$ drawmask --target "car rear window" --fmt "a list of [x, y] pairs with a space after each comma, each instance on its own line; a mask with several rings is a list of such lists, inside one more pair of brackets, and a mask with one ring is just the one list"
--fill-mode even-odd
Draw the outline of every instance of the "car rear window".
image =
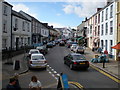
[[37, 60], [44, 59], [44, 57], [39, 55], [35, 56], [32, 56], [32, 60]]
[[38, 53], [40, 52], [37, 51], [31, 51], [31, 54]]
[[73, 58], [75, 60], [85, 60], [85, 57], [81, 55], [74, 55]]

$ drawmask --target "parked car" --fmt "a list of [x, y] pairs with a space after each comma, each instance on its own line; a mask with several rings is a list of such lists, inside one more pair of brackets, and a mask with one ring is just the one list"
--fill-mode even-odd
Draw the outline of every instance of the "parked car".
[[79, 53], [85, 54], [84, 53], [85, 49], [83, 48], [85, 47], [77, 46], [74, 50], [74, 52]]
[[43, 54], [32, 54], [28, 62], [28, 65], [29, 69], [36, 68], [45, 68], [45, 70], [47, 66], [47, 62]]
[[49, 44], [48, 42], [46, 47], [48, 48], [52, 48], [53, 47], [53, 43], [49, 42]]
[[29, 57], [31, 57], [32, 54], [40, 54], [39, 50], [37, 49], [30, 49], [28, 56]]
[[45, 45], [43, 46], [36, 47], [36, 50], [37, 48], [40, 52], [41, 53], [45, 55], [46, 53], [47, 55], [48, 50]]
[[72, 44], [70, 48], [71, 50], [72, 52], [73, 50], [74, 49], [79, 45], [75, 44]]
[[71, 47], [72, 43], [72, 41], [67, 41], [66, 47], [67, 46], [69, 49]]
[[69, 66], [71, 70], [74, 69], [88, 69], [89, 67], [89, 61], [87, 61], [83, 55], [76, 53], [70, 53], [72, 54], [68, 54], [68, 55], [64, 57], [64, 64], [68, 65]]
[[59, 46], [65, 46], [65, 42], [63, 41], [62, 40], [59, 44]]

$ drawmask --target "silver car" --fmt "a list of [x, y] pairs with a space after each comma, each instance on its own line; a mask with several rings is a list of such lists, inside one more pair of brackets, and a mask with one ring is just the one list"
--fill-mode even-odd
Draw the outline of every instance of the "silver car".
[[28, 65], [29, 69], [34, 68], [45, 68], [45, 70], [47, 66], [47, 62], [43, 54], [32, 54], [28, 62]]

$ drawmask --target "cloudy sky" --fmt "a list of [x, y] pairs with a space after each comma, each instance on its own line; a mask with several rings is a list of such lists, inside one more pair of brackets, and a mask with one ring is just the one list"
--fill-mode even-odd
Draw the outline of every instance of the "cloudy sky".
[[19, 11], [21, 10], [33, 16], [38, 19], [38, 20], [42, 22], [49, 23], [49, 25], [53, 25], [55, 27], [76, 27], [86, 18], [84, 17], [88, 17], [88, 18], [93, 15], [96, 11], [97, 8], [104, 7], [105, 3], [105, 0], [75, 0], [77, 1], [73, 0], [5, 0], [12, 5], [13, 5], [13, 10]]

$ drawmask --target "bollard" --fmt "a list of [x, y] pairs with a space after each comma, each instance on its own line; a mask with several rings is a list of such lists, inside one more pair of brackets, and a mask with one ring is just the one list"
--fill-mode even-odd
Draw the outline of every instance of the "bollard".
[[14, 69], [15, 70], [19, 70], [20, 68], [20, 61], [19, 60], [15, 60], [14, 63], [14, 67], [13, 65]]

